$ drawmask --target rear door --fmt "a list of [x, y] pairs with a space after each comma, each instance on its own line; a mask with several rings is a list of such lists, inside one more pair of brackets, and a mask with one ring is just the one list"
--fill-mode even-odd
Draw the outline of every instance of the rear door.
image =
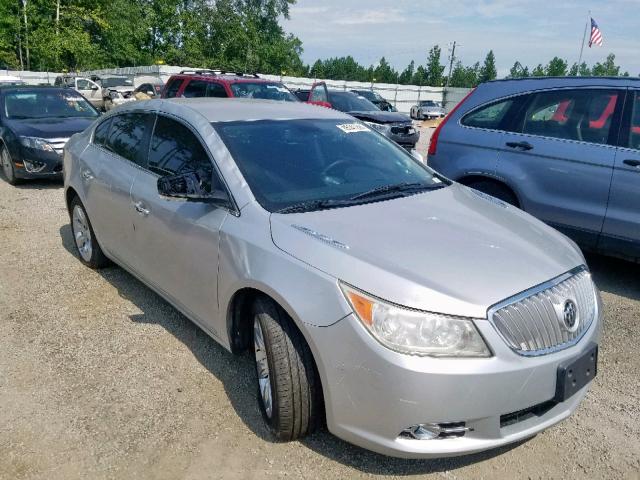
[[137, 175], [131, 190], [131, 196], [134, 208], [133, 225], [135, 232], [133, 267], [148, 281], [161, 290], [193, 318], [211, 327], [210, 320], [217, 313], [217, 282], [219, 230], [229, 213], [226, 209], [205, 203], [168, 199], [158, 195], [157, 182], [161, 176], [197, 171], [202, 178], [212, 178], [210, 187], [223, 188], [222, 183], [209, 154], [203, 143], [190, 127], [172, 118], [158, 114], [149, 147], [146, 168]]
[[325, 82], [320, 82], [313, 85], [309, 95], [307, 103], [318, 105], [326, 107], [331, 108], [332, 106], [329, 100], [329, 96], [327, 88]]
[[640, 89], [630, 89], [626, 100], [619, 140], [619, 146], [616, 152], [610, 195], [602, 234], [598, 248], [608, 252], [639, 258], [640, 254]]
[[522, 209], [570, 235], [586, 246], [595, 247], [604, 222], [615, 156], [615, 144], [625, 91], [607, 88], [583, 88], [579, 89], [560, 89], [535, 92], [524, 97], [521, 110], [510, 131], [505, 132], [495, 175], [509, 180], [519, 199]]

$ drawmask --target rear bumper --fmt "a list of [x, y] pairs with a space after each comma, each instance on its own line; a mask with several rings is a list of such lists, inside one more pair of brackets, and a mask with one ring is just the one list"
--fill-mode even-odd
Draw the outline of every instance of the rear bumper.
[[387, 137], [400, 145], [405, 149], [412, 150], [418, 142], [420, 135], [419, 131], [415, 130], [413, 134], [398, 134], [390, 133]]
[[[479, 320], [475, 323], [494, 353], [492, 358], [452, 359], [419, 357], [399, 354], [385, 348], [370, 335], [354, 316], [350, 315], [332, 326], [312, 329], [316, 355], [323, 385], [329, 430], [339, 437], [354, 444], [386, 455], [408, 458], [430, 458], [468, 454], [498, 447], [531, 437], [570, 416], [576, 409], [588, 390], [588, 385], [563, 402], [554, 402], [558, 366], [580, 355], [591, 342], [597, 343], [602, 319], [597, 318], [579, 343], [562, 351], [539, 357], [524, 358], [511, 351], [487, 320]], [[457, 437], [418, 440], [402, 435], [403, 430], [416, 424], [462, 422], [469, 430]]]

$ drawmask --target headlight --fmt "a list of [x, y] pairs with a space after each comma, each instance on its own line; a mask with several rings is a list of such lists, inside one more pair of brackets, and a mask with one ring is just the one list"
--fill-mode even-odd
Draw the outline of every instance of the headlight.
[[358, 318], [368, 331], [381, 343], [388, 348], [401, 353], [425, 356], [473, 357], [491, 357], [489, 349], [471, 319], [408, 309], [368, 295], [341, 282], [340, 285], [344, 294]]
[[370, 122], [363, 122], [366, 124], [370, 127], [379, 132], [385, 135], [389, 134], [391, 129], [390, 125], [381, 124]]
[[28, 148], [36, 149], [45, 151], [50, 152], [55, 152], [54, 148], [49, 144], [47, 140], [41, 138], [35, 137], [20, 137], [20, 143], [24, 146]]

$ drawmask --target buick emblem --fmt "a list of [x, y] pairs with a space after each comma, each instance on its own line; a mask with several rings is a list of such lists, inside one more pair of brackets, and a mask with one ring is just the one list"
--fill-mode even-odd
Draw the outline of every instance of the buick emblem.
[[578, 326], [578, 310], [577, 306], [573, 300], [569, 299], [565, 301], [563, 308], [563, 322], [565, 327], [568, 331], [572, 332], [576, 330]]

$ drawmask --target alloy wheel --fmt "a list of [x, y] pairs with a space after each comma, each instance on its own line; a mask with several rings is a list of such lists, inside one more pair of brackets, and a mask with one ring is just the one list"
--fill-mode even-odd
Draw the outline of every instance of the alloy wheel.
[[90, 262], [93, 252], [92, 237], [87, 218], [85, 213], [82, 207], [78, 205], [75, 205], [72, 215], [72, 226], [74, 239], [79, 253], [85, 262]]
[[267, 418], [271, 418], [273, 414], [273, 408], [272, 391], [270, 379], [270, 374], [265, 346], [263, 330], [259, 320], [255, 317], [254, 322], [254, 344], [256, 367], [258, 378], [259, 390], [264, 408]]

